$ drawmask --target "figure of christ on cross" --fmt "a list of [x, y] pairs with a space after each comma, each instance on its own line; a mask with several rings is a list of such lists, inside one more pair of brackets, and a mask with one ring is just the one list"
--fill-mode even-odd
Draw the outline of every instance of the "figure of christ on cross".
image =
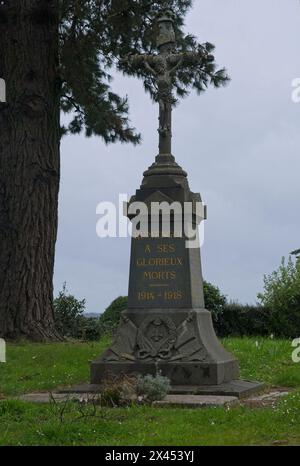
[[156, 90], [155, 100], [159, 103], [159, 155], [171, 154], [172, 150], [172, 108], [176, 102], [172, 90], [176, 71], [183, 67], [193, 67], [196, 65], [201, 68], [201, 64], [215, 60], [213, 56], [208, 54], [206, 50], [200, 47], [197, 51], [189, 51], [180, 53], [176, 53], [176, 44], [173, 14], [171, 10], [166, 10], [158, 16], [159, 34], [157, 40], [157, 44], [159, 53], [155, 55], [148, 54], [134, 55], [127, 56], [123, 61], [137, 69], [149, 72], [153, 79]]

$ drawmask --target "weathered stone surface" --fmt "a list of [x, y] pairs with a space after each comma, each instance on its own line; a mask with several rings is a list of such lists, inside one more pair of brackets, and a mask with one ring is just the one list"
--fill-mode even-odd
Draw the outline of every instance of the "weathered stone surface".
[[[154, 406], [184, 407], [191, 408], [199, 408], [211, 406], [220, 406], [236, 404], [238, 401], [238, 397], [218, 396], [188, 395], [169, 395], [162, 401], [154, 402]], [[77, 393], [71, 392], [67, 394], [57, 393], [36, 393], [26, 394], [18, 397], [18, 400], [32, 403], [45, 404], [53, 402], [60, 403], [71, 401], [83, 403], [100, 403], [100, 394], [90, 393], [89, 392]]]
[[[99, 384], [110, 375], [131, 374], [155, 374], [159, 371], [170, 379], [172, 385], [217, 385], [239, 378], [239, 369], [236, 359], [223, 348], [216, 336], [212, 324], [211, 315], [208, 311], [161, 309], [151, 310], [128, 310], [123, 315], [123, 319], [116, 340], [108, 351], [98, 360], [93, 362], [91, 368], [91, 384]], [[128, 334], [124, 328], [131, 328]]]
[[96, 384], [82, 383], [83, 384], [79, 384], [68, 387], [64, 387], [57, 390], [56, 393], [63, 394], [67, 394], [71, 393], [74, 394], [91, 393], [98, 394], [96, 393], [101, 393], [102, 387], [100, 384]]
[[275, 388], [277, 389], [273, 389], [269, 392], [263, 394], [259, 396], [253, 396], [243, 401], [244, 404], [252, 408], [263, 408], [271, 406], [274, 406], [281, 398], [286, 396], [290, 394], [291, 390], [292, 389], [282, 388]]
[[198, 395], [168, 395], [165, 399], [161, 401], [157, 401], [153, 403], [153, 406], [160, 407], [168, 407], [172, 408], [176, 407], [183, 408], [190, 408], [194, 409], [196, 408], [215, 407], [236, 405], [239, 401], [237, 397], [229, 396], [220, 396]]
[[[200, 247], [186, 248], [186, 236], [179, 238], [168, 238], [162, 237], [159, 224], [159, 237], [132, 239], [128, 305], [128, 309], [123, 313], [115, 341], [102, 357], [91, 364], [91, 384], [100, 384], [108, 376], [132, 373], [141, 374], [156, 374], [158, 369], [164, 375], [170, 378], [172, 385], [217, 385], [239, 378], [238, 363], [234, 356], [227, 352], [216, 337], [212, 322], [211, 313], [205, 310], [200, 253]], [[177, 165], [172, 155], [158, 155], [156, 161], [144, 175], [144, 179], [140, 188], [130, 202], [142, 202], [148, 205], [155, 199], [171, 203], [177, 201], [182, 205], [186, 202], [194, 203], [202, 201], [200, 195], [191, 192], [187, 179], [187, 174]], [[190, 220], [194, 231], [200, 221], [195, 210]], [[174, 225], [171, 221], [171, 232]]]
[[265, 390], [265, 384], [260, 382], [242, 380], [233, 380], [223, 383], [217, 385], [203, 386], [192, 385], [186, 386], [182, 385], [172, 386], [169, 394], [196, 394], [200, 395], [231, 396], [237, 397], [243, 399], [262, 392]]
[[36, 403], [44, 404], [52, 402], [60, 403], [64, 403], [68, 401], [85, 402], [92, 402], [92, 401], [96, 402], [100, 397], [92, 393], [74, 393], [72, 392], [68, 394], [58, 393], [36, 393], [26, 394], [18, 397], [17, 399], [21, 401]]
[[[269, 400], [275, 396], [282, 396], [288, 393], [287, 389], [282, 389], [278, 388], [264, 393], [266, 388], [264, 384], [260, 382], [247, 381], [243, 380], [235, 380], [217, 385], [206, 386], [192, 385], [182, 385], [172, 386], [169, 392], [170, 395], [192, 395], [215, 396], [231, 396], [247, 400], [254, 403], [258, 400]], [[76, 385], [58, 390], [57, 393], [70, 393], [74, 394], [87, 393], [92, 393], [97, 394], [101, 393], [102, 387], [101, 385], [89, 384], [85, 383], [85, 384]], [[262, 395], [258, 396], [259, 393], [263, 393]]]
[[[239, 402], [252, 408], [263, 408], [273, 406], [282, 398], [290, 394], [292, 390], [282, 387], [278, 387], [265, 392], [260, 395], [256, 394], [264, 390], [264, 384], [256, 382], [238, 380], [216, 386], [198, 387], [200, 386], [182, 386], [172, 387], [165, 400], [154, 402], [153, 406], [164, 407], [201, 408], [215, 406], [235, 405]], [[37, 393], [30, 393], [17, 397], [18, 400], [29, 402], [42, 404], [51, 402], [62, 403], [69, 401], [100, 404], [102, 386], [89, 384], [86, 383], [60, 389], [52, 393], [47, 392]], [[132, 397], [133, 402], [136, 397]]]

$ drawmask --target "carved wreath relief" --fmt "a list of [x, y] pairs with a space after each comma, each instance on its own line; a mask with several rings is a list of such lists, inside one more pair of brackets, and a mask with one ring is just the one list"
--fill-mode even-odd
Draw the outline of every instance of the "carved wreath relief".
[[176, 341], [177, 337], [176, 327], [173, 321], [167, 317], [154, 317], [152, 316], [145, 319], [139, 329], [137, 335], [138, 359], [156, 358], [163, 359], [170, 359], [174, 345]]
[[111, 348], [108, 350], [103, 359], [107, 361], [120, 361], [124, 360], [137, 361], [184, 361], [188, 362], [197, 361], [206, 362], [208, 357], [207, 352], [196, 333], [196, 323], [192, 314], [177, 327], [171, 318], [163, 315], [145, 317], [139, 328], [126, 316], [122, 316], [122, 321], [115, 340]]

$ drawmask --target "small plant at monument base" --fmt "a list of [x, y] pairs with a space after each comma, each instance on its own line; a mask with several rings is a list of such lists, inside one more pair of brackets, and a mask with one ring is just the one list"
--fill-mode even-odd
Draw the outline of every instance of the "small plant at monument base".
[[123, 375], [122, 376], [112, 377], [105, 380], [101, 394], [100, 402], [101, 406], [112, 407], [119, 407], [126, 406], [130, 405], [135, 398], [136, 394], [136, 389], [137, 381], [135, 376]]
[[170, 389], [170, 380], [166, 377], [161, 375], [160, 373], [155, 376], [149, 375], [143, 376], [139, 376], [137, 382], [137, 395], [146, 401], [152, 402], [156, 401], [160, 401], [164, 399], [168, 393]]

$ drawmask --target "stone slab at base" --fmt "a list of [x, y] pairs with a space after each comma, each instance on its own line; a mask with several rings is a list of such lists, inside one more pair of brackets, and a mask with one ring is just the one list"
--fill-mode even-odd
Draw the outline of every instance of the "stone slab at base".
[[[236, 380], [224, 383], [219, 385], [213, 386], [172, 386], [169, 395], [194, 395], [211, 396], [234, 397], [241, 399], [249, 397], [262, 392], [265, 388], [265, 384], [259, 382], [255, 382], [242, 380]], [[69, 394], [92, 393], [94, 394], [101, 393], [102, 387], [100, 384], [81, 384], [59, 390], [56, 392], [63, 394]]]
[[265, 384], [260, 382], [253, 381], [239, 380], [234, 380], [232, 381], [213, 386], [172, 386], [169, 393], [174, 395], [181, 394], [189, 394], [209, 396], [231, 396], [236, 397], [240, 399], [245, 398], [261, 393], [265, 388]]
[[68, 393], [52, 393], [45, 392], [41, 393], [31, 393], [23, 395], [16, 397], [17, 400], [32, 403], [43, 404], [47, 404], [52, 402], [59, 403], [65, 403], [70, 401], [79, 402], [86, 402], [86, 403], [90, 402], [97, 403], [99, 399], [99, 394], [93, 393], [76, 393], [72, 392]]
[[79, 384], [68, 387], [61, 388], [56, 390], [56, 393], [63, 394], [75, 394], [90, 393], [97, 394], [101, 393], [102, 389], [102, 386], [98, 384], [81, 383], [83, 384]]
[[155, 401], [152, 406], [158, 407], [181, 408], [186, 408], [191, 409], [211, 407], [230, 406], [239, 404], [239, 400], [237, 397], [227, 396], [215, 396], [193, 395], [168, 395], [165, 399], [161, 401]]
[[[169, 395], [163, 400], [154, 402], [152, 406], [159, 408], [163, 407], [170, 408], [186, 408], [191, 409], [211, 407], [233, 406], [238, 404], [240, 400], [236, 397], [226, 396], [215, 396], [193, 395], [186, 395]], [[84, 402], [86, 403], [101, 404], [100, 401], [101, 398], [99, 393], [90, 392], [92, 393], [35, 393], [22, 395], [16, 398], [20, 401], [39, 404], [48, 404], [52, 402], [59, 403], [65, 403], [71, 401], [80, 403]]]
[[[243, 381], [235, 381], [234, 386], [240, 385], [240, 393], [236, 392], [236, 396], [227, 395], [230, 391], [228, 385], [223, 387], [223, 391], [226, 395], [219, 394], [218, 390], [215, 391], [216, 394], [204, 394], [198, 395], [187, 393], [187, 387], [173, 387], [170, 393], [164, 400], [153, 402], [153, 407], [187, 408], [191, 409], [198, 408], [228, 406], [233, 406], [240, 404], [253, 408], [262, 408], [273, 407], [282, 398], [290, 394], [292, 390], [290, 388], [278, 387], [262, 393], [258, 394], [257, 390], [261, 391], [265, 387], [260, 385], [253, 386], [253, 382]], [[100, 404], [101, 396], [101, 385], [80, 384], [75, 386], [63, 389], [55, 392], [31, 393], [19, 396], [14, 399], [32, 403], [45, 404], [53, 402], [58, 403], [64, 403], [68, 401], [92, 403], [95, 404]], [[200, 387], [194, 387], [197, 392]]]

